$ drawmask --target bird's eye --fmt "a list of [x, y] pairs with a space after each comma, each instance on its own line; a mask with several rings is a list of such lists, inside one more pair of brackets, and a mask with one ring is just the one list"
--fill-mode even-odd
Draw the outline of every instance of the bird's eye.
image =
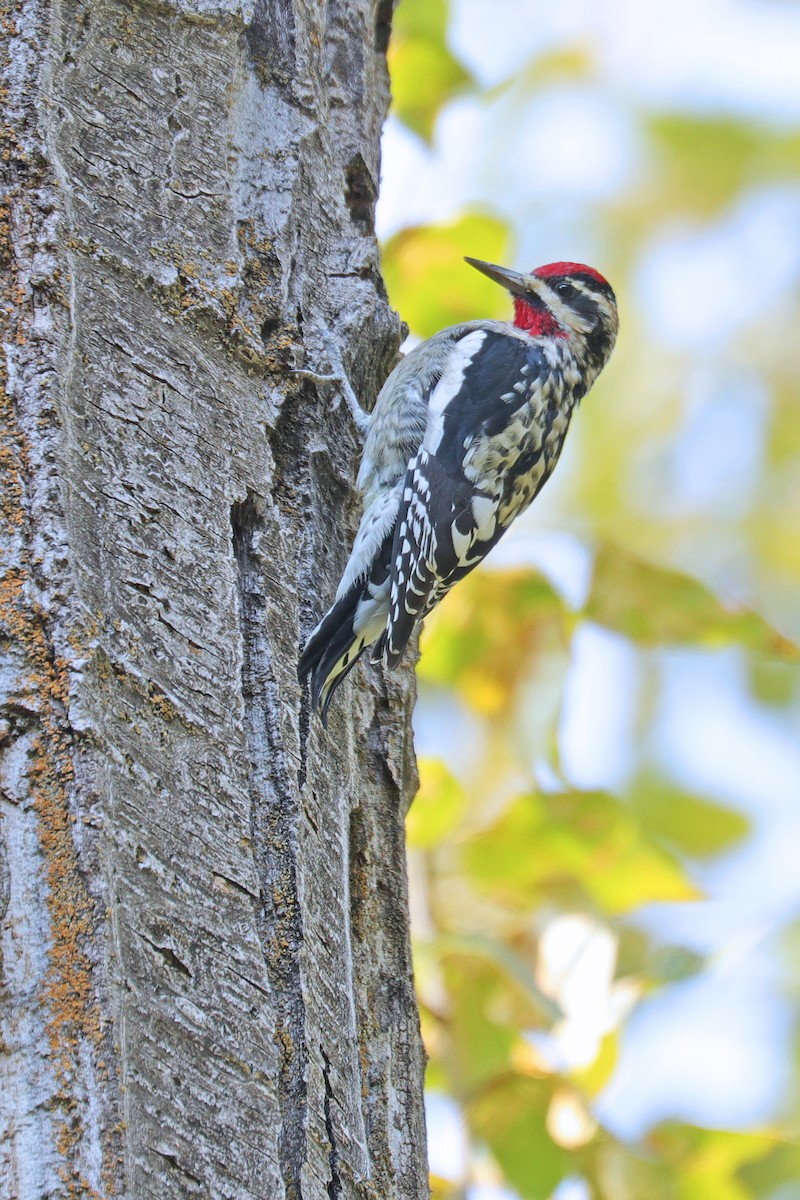
[[555, 289], [560, 296], [568, 298], [576, 294], [576, 290], [570, 282], [566, 280], [562, 280], [557, 284]]

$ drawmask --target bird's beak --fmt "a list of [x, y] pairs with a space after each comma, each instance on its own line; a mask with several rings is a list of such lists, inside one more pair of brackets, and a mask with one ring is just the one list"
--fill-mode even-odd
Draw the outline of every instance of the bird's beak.
[[531, 286], [529, 278], [515, 271], [470, 257], [464, 257], [467, 263], [515, 295], [523, 295], [530, 290]]

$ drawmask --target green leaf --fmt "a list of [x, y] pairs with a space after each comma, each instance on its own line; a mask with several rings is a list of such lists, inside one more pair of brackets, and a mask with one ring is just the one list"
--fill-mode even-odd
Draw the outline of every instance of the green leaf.
[[461, 957], [482, 959], [498, 968], [520, 991], [524, 998], [534, 1011], [535, 1017], [551, 1025], [563, 1016], [560, 1007], [539, 988], [532, 970], [527, 962], [509, 946], [496, 938], [476, 934], [472, 935], [445, 935], [428, 944], [430, 949], [443, 956], [454, 955]]
[[617, 975], [621, 977], [632, 975], [639, 977], [647, 984], [657, 986], [679, 982], [695, 976], [704, 968], [705, 960], [702, 956], [680, 945], [658, 943], [642, 930], [628, 926], [622, 926], [618, 928]]
[[457, 689], [462, 698], [477, 712], [489, 717], [506, 712], [513, 701], [519, 684], [529, 676], [532, 662], [538, 650], [556, 637], [565, 641], [563, 629], [566, 618], [564, 604], [546, 580], [532, 569], [503, 571], [481, 570], [472, 575], [455, 589], [427, 621], [423, 638], [419, 677], [424, 681]]
[[597, 793], [567, 793], [555, 795], [525, 795], [512, 802], [495, 824], [464, 844], [462, 854], [464, 867], [476, 887], [488, 893], [496, 901], [512, 907], [531, 907], [556, 897], [573, 902], [582, 895], [584, 904], [613, 915], [629, 912], [647, 903], [692, 900], [702, 895], [671, 855], [645, 837], [624, 805], [612, 797]]
[[392, 79], [393, 111], [401, 121], [430, 143], [437, 114], [444, 103], [470, 85], [471, 78], [461, 65], [446, 51], [420, 38], [396, 38], [391, 43], [389, 57]]
[[[604, 1200], [618, 1200], [623, 1197], [633, 1200], [679, 1200], [678, 1178], [670, 1166], [651, 1157], [646, 1157], [623, 1145], [608, 1140], [600, 1144], [592, 1165], [590, 1176], [596, 1186], [596, 1194]], [[711, 1193], [705, 1200], [717, 1200]]]
[[647, 834], [686, 855], [697, 858], [709, 858], [728, 850], [740, 843], [750, 831], [750, 822], [743, 814], [708, 800], [683, 792], [668, 781], [648, 774], [635, 781], [629, 794], [629, 801], [632, 811]]
[[569, 1074], [570, 1081], [575, 1084], [586, 1097], [594, 1098], [599, 1094], [609, 1081], [615, 1069], [619, 1057], [620, 1035], [618, 1030], [613, 1030], [602, 1038], [597, 1054], [594, 1059], [588, 1066], [571, 1070]]
[[430, 1200], [458, 1200], [463, 1194], [461, 1187], [455, 1182], [431, 1174], [429, 1180], [431, 1192]]
[[495, 1081], [467, 1104], [466, 1113], [469, 1126], [486, 1144], [503, 1171], [507, 1181], [526, 1200], [546, 1200], [570, 1170], [570, 1159], [567, 1153], [554, 1143], [547, 1130], [546, 1120], [553, 1093], [552, 1079], [538, 1079], [510, 1074]]
[[779, 1196], [781, 1200], [800, 1200], [800, 1144], [795, 1136], [781, 1141], [777, 1141], [760, 1157], [752, 1159], [739, 1167], [738, 1175], [758, 1200], [771, 1200]]
[[452, 1093], [458, 1097], [467, 1095], [509, 1069], [512, 1049], [518, 1037], [516, 1029], [498, 1015], [497, 1009], [506, 1007], [502, 1002], [507, 990], [507, 982], [499, 976], [493, 964], [468, 956], [453, 954], [442, 958], [442, 970], [448, 993], [453, 999], [449, 1030], [451, 1042], [447, 1061], [450, 1073]]
[[772, 179], [794, 178], [800, 154], [800, 136], [794, 130], [787, 132], [769, 130], [750, 123], [718, 118], [712, 119], [670, 113], [651, 116], [646, 124], [654, 143], [653, 149], [654, 161], [661, 159], [658, 177], [661, 204], [666, 201], [672, 210], [712, 215], [727, 205], [758, 175]]
[[693, 645], [715, 648], [736, 645], [761, 653], [793, 661], [800, 658], [800, 649], [753, 611], [726, 605], [707, 587], [689, 575], [640, 560], [609, 543], [604, 543], [597, 555], [590, 594], [584, 612], [586, 618], [624, 635], [640, 645], [652, 647], [662, 645]]
[[463, 261], [465, 254], [504, 265], [509, 259], [510, 238], [506, 227], [499, 219], [472, 212], [448, 224], [410, 228], [402, 231], [389, 240], [383, 248], [383, 272], [390, 300], [414, 333], [426, 338], [448, 325], [478, 317], [502, 317], [510, 314], [510, 302], [504, 290]]
[[648, 1135], [648, 1145], [664, 1160], [680, 1171], [680, 1200], [706, 1200], [706, 1196], [720, 1197], [724, 1200], [751, 1200], [752, 1194], [743, 1177], [741, 1169], [770, 1157], [779, 1140], [774, 1133], [762, 1131], [737, 1132], [724, 1130], [704, 1129], [675, 1122], [665, 1122]]
[[449, 51], [446, 42], [447, 6], [444, 0], [402, 0], [395, 13], [388, 57], [392, 88], [392, 111], [411, 129], [430, 141], [437, 113], [444, 103], [472, 84], [471, 76]]
[[402, 0], [395, 8], [392, 25], [392, 37], [420, 37], [443, 45], [445, 41], [448, 17], [448, 7], [447, 0]]
[[420, 786], [406, 819], [407, 846], [412, 849], [427, 849], [437, 844], [457, 826], [466, 804], [466, 799], [460, 784], [439, 759], [421, 758], [418, 763], [420, 779]]
[[787, 708], [793, 703], [798, 691], [798, 673], [795, 664], [760, 658], [748, 661], [748, 679], [750, 691], [755, 700], [760, 704], [783, 708]]

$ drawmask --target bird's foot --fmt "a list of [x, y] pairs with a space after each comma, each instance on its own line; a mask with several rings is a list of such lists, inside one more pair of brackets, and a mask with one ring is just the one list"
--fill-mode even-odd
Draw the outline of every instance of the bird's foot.
[[320, 384], [330, 384], [337, 388], [338, 394], [331, 406], [331, 411], [336, 411], [343, 396], [346, 402], [356, 427], [362, 436], [366, 434], [370, 421], [370, 415], [362, 408], [346, 374], [338, 345], [332, 333], [324, 323], [321, 329], [329, 363], [332, 369], [331, 374], [324, 374], [305, 369], [294, 369], [292, 373]]

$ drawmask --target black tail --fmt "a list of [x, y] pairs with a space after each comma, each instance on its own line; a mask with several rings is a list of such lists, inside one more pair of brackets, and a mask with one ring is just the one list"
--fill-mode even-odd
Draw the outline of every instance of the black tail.
[[356, 584], [335, 603], [311, 635], [299, 659], [298, 675], [301, 680], [310, 675], [312, 704], [315, 709], [321, 702], [321, 717], [323, 725], [327, 725], [327, 711], [336, 689], [358, 660], [367, 644], [354, 633], [353, 626], [356, 608], [363, 595], [363, 584]]

